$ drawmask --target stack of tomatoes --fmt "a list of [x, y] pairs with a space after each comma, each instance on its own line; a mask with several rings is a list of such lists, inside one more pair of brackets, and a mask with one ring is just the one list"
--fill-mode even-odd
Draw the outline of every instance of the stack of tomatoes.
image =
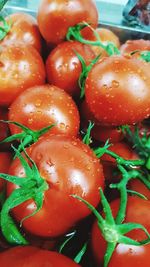
[[[41, 0], [38, 10], [37, 20], [29, 14], [15, 13], [7, 16], [1, 24], [3, 35], [0, 42], [1, 47], [0, 58], [0, 182], [1, 219], [0, 221], [1, 235], [0, 247], [1, 245], [0, 261], [1, 267], [14, 266], [44, 266], [63, 267], [84, 266], [82, 267], [105, 266], [149, 266], [148, 256], [150, 252], [149, 235], [136, 228], [127, 235], [138, 242], [147, 239], [146, 245], [137, 246], [117, 241], [114, 251], [107, 265], [104, 259], [106, 248], [106, 241], [114, 243], [100, 228], [92, 211], [96, 209], [103, 215], [102, 209], [104, 197], [100, 193], [100, 189], [104, 192], [107, 199], [107, 204], [111, 206], [113, 217], [117, 216], [121, 197], [118, 190], [110, 188], [110, 184], [120, 182], [123, 175], [119, 172], [118, 163], [113, 153], [126, 161], [138, 161], [130, 169], [137, 171], [142, 167], [142, 175], [148, 180], [150, 166], [148, 154], [150, 150], [148, 146], [149, 134], [150, 99], [150, 64], [148, 59], [150, 48], [150, 40], [130, 40], [121, 45], [118, 37], [108, 29], [98, 28], [98, 11], [93, 0]], [[129, 191], [126, 210], [122, 222], [116, 222], [117, 226], [124, 222], [141, 224], [149, 233], [150, 227], [149, 213], [150, 205], [149, 180], [144, 184], [138, 179], [131, 179], [128, 185]], [[140, 140], [145, 140], [146, 152], [138, 153], [137, 145], [131, 142], [131, 136], [122, 130], [125, 125], [129, 125], [130, 133], [134, 133], [134, 126], [138, 127]], [[67, 39], [67, 32], [78, 28], [77, 38]], [[100, 157], [96, 152], [98, 147], [107, 147], [111, 152], [107, 153], [103, 152]], [[82, 78], [84, 78], [84, 92], [80, 98]], [[91, 129], [88, 128], [89, 122], [93, 123]]]

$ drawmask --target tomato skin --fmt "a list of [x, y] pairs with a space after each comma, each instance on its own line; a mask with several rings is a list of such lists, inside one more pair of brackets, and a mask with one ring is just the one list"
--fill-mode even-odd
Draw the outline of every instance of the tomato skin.
[[125, 266], [135, 267], [133, 266], [139, 267], [143, 266], [145, 267], [149, 267], [149, 262], [150, 248], [150, 244], [143, 246], [138, 247], [136, 246], [130, 245], [118, 244], [116, 248], [108, 267], [127, 267]]
[[[0, 152], [0, 173], [8, 173], [8, 170], [10, 166], [12, 160], [12, 156], [10, 152]], [[0, 179], [0, 192], [1, 192], [4, 186], [5, 182], [1, 177]]]
[[96, 64], [92, 68], [86, 80], [85, 89], [85, 95], [87, 103], [91, 111], [99, 122], [104, 125], [109, 125], [118, 126], [124, 124], [131, 124], [136, 123], [146, 118], [150, 115], [150, 78], [148, 73], [150, 70], [150, 64], [140, 60], [134, 58], [130, 59], [122, 56], [110, 56], [112, 57], [103, 58]]
[[[150, 40], [138, 39], [140, 40], [127, 40], [120, 48], [121, 53], [124, 54], [129, 54], [133, 52], [133, 51], [137, 51], [137, 50], [141, 52], [142, 51], [150, 51]], [[138, 53], [137, 54], [138, 56]], [[136, 57], [136, 54], [135, 55]]]
[[[61, 135], [54, 135], [46, 138], [45, 137], [41, 138], [38, 142], [31, 146], [28, 151], [30, 157], [34, 160], [41, 175], [47, 181], [49, 188], [44, 194], [44, 201], [42, 209], [33, 216], [23, 221], [23, 226], [26, 231], [39, 236], [52, 237], [58, 236], [64, 234], [80, 220], [90, 214], [89, 209], [82, 203], [78, 200], [75, 199], [70, 195], [75, 194], [83, 197], [95, 206], [100, 202], [99, 193], [99, 188], [104, 186], [104, 180], [102, 167], [92, 150], [78, 139]], [[35, 210], [35, 205], [33, 201], [27, 201], [17, 207], [12, 211], [17, 221], [20, 221]], [[18, 159], [15, 159], [10, 168], [10, 174], [21, 177], [25, 176], [23, 167]], [[8, 182], [7, 190], [9, 195], [16, 186]]]
[[[69, 27], [74, 26], [78, 23], [85, 21], [90, 23], [94, 28], [96, 28], [98, 23], [98, 12], [96, 8], [96, 6], [93, 0], [71, 0], [67, 1], [63, 0], [42, 0], [39, 7], [38, 12], [38, 17], [37, 15], [39, 28], [42, 35], [46, 41], [53, 44], [57, 44], [61, 42], [65, 39], [66, 34]], [[90, 29], [85, 29], [83, 33], [88, 34], [89, 30]]]
[[0, 106], [9, 106], [20, 93], [29, 87], [36, 85], [44, 84], [45, 80], [45, 69], [43, 61], [36, 49], [31, 46], [12, 46], [8, 47], [2, 47], [2, 50], [0, 54]]
[[[9, 120], [16, 121], [28, 127], [33, 130], [39, 130], [43, 128], [52, 124], [56, 125], [50, 129], [50, 133], [57, 134], [59, 133], [62, 134], [77, 136], [79, 128], [80, 120], [78, 110], [75, 103], [71, 97], [63, 90], [55, 86], [47, 84], [46, 85], [31, 87], [33, 88], [29, 88], [19, 95], [9, 108]], [[19, 128], [11, 124], [10, 127], [12, 135], [21, 132]]]
[[[141, 265], [137, 265], [138, 263], [138, 252], [137, 254], [137, 258], [133, 258], [134, 252], [132, 255], [132, 251], [135, 250], [134, 246], [129, 246], [122, 244], [118, 244], [116, 248], [108, 266], [114, 267], [121, 266], [121, 267], [128, 266], [134, 267], [135, 265], [140, 266], [144, 266], [148, 267], [150, 265], [145, 265], [143, 264], [147, 262], [146, 254], [148, 253], [147, 248], [148, 250], [150, 249], [150, 245], [143, 246], [140, 247], [144, 254], [145, 253], [145, 261], [141, 254], [140, 256], [140, 248], [139, 250], [139, 261]], [[149, 211], [150, 207], [150, 201], [144, 200], [138, 197], [133, 197], [129, 196], [128, 199], [127, 210], [126, 215], [125, 222], [130, 222], [139, 223], [146, 227], [147, 230], [150, 231], [150, 215]], [[92, 229], [92, 236], [91, 243], [94, 256], [95, 259], [98, 265], [102, 264], [103, 259], [105, 251], [106, 251], [106, 243], [103, 237], [102, 236], [97, 224], [97, 222], [95, 222]], [[145, 234], [140, 230], [132, 230], [129, 234], [128, 232], [128, 237], [132, 238], [136, 240], [140, 241], [147, 238]], [[111, 202], [111, 207], [113, 215], [116, 216], [119, 206], [119, 198]], [[126, 260], [125, 256], [124, 258], [124, 264], [117, 265], [117, 264], [120, 261], [122, 264], [123, 252], [128, 254], [128, 264], [129, 262], [129, 258], [131, 258], [131, 265], [125, 265], [127, 264]], [[121, 252], [121, 246], [122, 248], [122, 255]], [[120, 254], [119, 251], [119, 246], [120, 248]], [[115, 263], [115, 257], [116, 259], [116, 264]], [[113, 259], [114, 256], [114, 261]], [[118, 257], [118, 262], [117, 260]]]
[[42, 40], [38, 27], [36, 19], [32, 16], [26, 13], [13, 13], [5, 18], [8, 23], [11, 23], [11, 29], [4, 39], [0, 41], [0, 45], [9, 46], [14, 44], [20, 45], [18, 44], [27, 45], [31, 45], [39, 52], [41, 52], [42, 44]]
[[19, 247], [14, 247], [10, 249], [0, 253], [0, 257], [1, 267], [21, 267], [19, 266], [26, 267], [36, 267], [34, 266], [43, 267], [67, 267], [75, 267], [80, 266], [72, 260], [65, 256], [56, 252], [49, 251], [47, 250], [43, 250], [35, 247], [27, 246], [23, 246], [25, 247], [17, 246]]
[[49, 55], [46, 62], [46, 66], [47, 78], [49, 83], [57, 86], [63, 89], [71, 95], [79, 95], [80, 91], [79, 87], [78, 82], [79, 77], [82, 71], [82, 67], [80, 62], [75, 52], [79, 53], [83, 58], [85, 61], [86, 65], [88, 65], [94, 57], [94, 54], [91, 49], [90, 46], [79, 43], [79, 42], [74, 41], [72, 42], [64, 42], [58, 45]]

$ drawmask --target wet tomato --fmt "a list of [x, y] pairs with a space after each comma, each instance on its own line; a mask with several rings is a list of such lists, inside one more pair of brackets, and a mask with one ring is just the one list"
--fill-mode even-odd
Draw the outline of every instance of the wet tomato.
[[2, 47], [0, 55], [0, 106], [9, 106], [20, 93], [29, 87], [36, 85], [44, 84], [45, 80], [45, 69], [43, 61], [40, 55], [33, 46], [22, 46], [10, 46]]
[[[78, 111], [77, 107], [75, 103], [69, 95], [63, 90], [55, 86], [47, 84], [48, 85], [37, 86], [29, 88], [17, 97], [10, 107], [9, 112], [9, 120], [16, 121], [28, 127], [33, 130], [39, 130], [43, 128], [52, 124], [56, 125], [50, 129], [50, 133], [56, 133], [54, 134], [60, 133], [68, 135], [72, 135], [77, 136], [79, 128], [80, 120]], [[10, 128], [13, 135], [14, 134], [18, 133], [22, 130], [15, 125], [10, 124]]]
[[[104, 180], [102, 167], [99, 161], [93, 153], [93, 151], [79, 140], [73, 137], [69, 137], [61, 135], [54, 135], [46, 138], [42, 138], [28, 149], [28, 154], [36, 164], [42, 178], [45, 179], [48, 185], [48, 189], [44, 193], [44, 200], [42, 208], [33, 216], [24, 220], [23, 225], [24, 229], [33, 234], [40, 236], [53, 237], [61, 235], [68, 231], [72, 227], [74, 227], [77, 222], [90, 214], [89, 209], [82, 203], [70, 195], [75, 194], [83, 197], [93, 205], [97, 206], [100, 200], [99, 197], [99, 188], [104, 186]], [[28, 200], [12, 210], [14, 217], [19, 221], [33, 212], [37, 208], [33, 200]], [[10, 174], [21, 177], [19, 179], [25, 179], [25, 171], [18, 158], [16, 158], [13, 162], [10, 168]], [[11, 183], [7, 183], [7, 194], [9, 195], [17, 186]]]
[[[39, 7], [38, 14], [38, 23], [41, 34], [48, 43], [57, 44], [63, 41], [64, 41], [67, 32], [69, 27], [74, 26], [78, 23], [85, 21], [89, 23], [90, 23], [95, 29], [98, 23], [98, 12], [95, 4], [93, 0], [67, 0], [69, 1], [63, 0], [42, 0]], [[83, 34], [87, 34], [89, 33], [89, 29], [85, 29]]]
[[14, 44], [17, 45], [21, 44], [22, 45], [32, 45], [35, 49], [36, 47], [37, 51], [41, 52], [42, 44], [42, 40], [38, 27], [36, 19], [32, 16], [26, 13], [13, 13], [5, 18], [7, 22], [11, 24], [11, 28], [9, 32], [5, 37], [4, 39], [0, 41], [0, 45], [9, 46]]
[[71, 95], [79, 95], [80, 91], [78, 81], [80, 75], [82, 71], [82, 68], [81, 63], [78, 58], [76, 54], [76, 52], [82, 56], [87, 66], [91, 61], [93, 58], [94, 60], [94, 54], [89, 46], [74, 41], [72, 42], [64, 42], [60, 44], [54, 49], [52, 51], [49, 55], [46, 62], [46, 66], [47, 78], [49, 83], [57, 86], [63, 89]]
[[110, 125], [116, 126], [124, 124], [131, 124], [139, 122], [145, 118], [149, 117], [150, 113], [150, 78], [149, 74], [150, 68], [150, 64], [140, 60], [134, 58], [130, 59], [122, 56], [112, 56], [110, 57], [102, 58], [98, 63], [93, 66], [87, 77], [85, 87], [85, 95], [87, 103], [91, 111], [99, 122], [103, 125]]
[[[127, 266], [126, 264], [128, 263], [128, 266], [134, 267], [135, 265], [139, 267], [144, 266], [149, 267], [149, 258], [146, 257], [150, 251], [150, 245], [144, 245], [139, 247], [131, 245], [117, 244], [116, 248], [108, 265], [108, 267], [115, 267], [119, 266], [123, 267]], [[129, 196], [128, 199], [127, 209], [126, 213], [125, 222], [139, 223], [143, 225], [150, 232], [150, 215], [149, 211], [150, 207], [150, 201], [144, 200], [138, 197], [133, 197]], [[104, 255], [106, 250], [106, 242], [103, 238], [96, 221], [93, 226], [92, 233], [92, 247], [95, 259], [98, 265], [102, 264]], [[132, 231], [127, 235], [132, 239], [140, 241], [147, 238], [142, 230], [137, 229]], [[113, 215], [116, 216], [119, 206], [120, 199], [116, 199], [111, 203], [111, 207]]]
[[17, 246], [19, 247], [14, 247], [10, 249], [0, 253], [0, 257], [1, 267], [12, 267], [18, 267], [22, 266], [27, 267], [36, 267], [34, 266], [43, 267], [67, 267], [77, 267], [81, 266], [79, 265], [72, 260], [65, 256], [56, 252], [49, 251], [47, 250], [43, 250], [39, 248], [28, 246], [23, 246], [25, 247]]

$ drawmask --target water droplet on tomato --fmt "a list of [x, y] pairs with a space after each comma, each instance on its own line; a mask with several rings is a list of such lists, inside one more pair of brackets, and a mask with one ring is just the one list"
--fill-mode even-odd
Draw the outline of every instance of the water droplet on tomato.
[[28, 120], [28, 124], [32, 124], [33, 122], [33, 118], [29, 118]]
[[66, 126], [64, 123], [60, 123], [59, 126], [62, 130], [65, 130]]
[[119, 88], [119, 82], [115, 80], [113, 80], [112, 83], [113, 86], [117, 88], [118, 86]]
[[37, 153], [36, 158], [39, 162], [42, 158], [43, 157], [41, 153], [39, 153], [41, 152]]

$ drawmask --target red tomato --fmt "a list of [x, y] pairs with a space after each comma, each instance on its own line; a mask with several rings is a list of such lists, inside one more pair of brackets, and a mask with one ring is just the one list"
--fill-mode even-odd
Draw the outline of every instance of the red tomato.
[[82, 68], [81, 63], [78, 58], [75, 52], [79, 53], [83, 58], [85, 61], [86, 65], [88, 65], [94, 57], [94, 54], [89, 46], [74, 41], [72, 42], [64, 42], [60, 44], [53, 50], [52, 51], [48, 57], [46, 64], [47, 78], [49, 83], [57, 86], [63, 89], [71, 95], [79, 95], [80, 91], [79, 87], [78, 82], [79, 77], [82, 71]]
[[[132, 267], [137, 266], [139, 267], [144, 266], [149, 267], [149, 256], [147, 259], [148, 250], [150, 254], [150, 245], [143, 246], [137, 247], [129, 245], [119, 244], [116, 247], [113, 255], [108, 266], [115, 267], [119, 266], [120, 267], [131, 266]], [[129, 196], [128, 199], [127, 210], [126, 215], [125, 222], [130, 222], [139, 223], [146, 227], [146, 228], [150, 233], [150, 212], [149, 214], [150, 206], [150, 201], [144, 200], [138, 197], [133, 197]], [[106, 243], [98, 227], [97, 222], [95, 222], [92, 229], [92, 240], [91, 238], [93, 253], [99, 267], [101, 262], [102, 264], [103, 259], [106, 249]], [[139, 230], [134, 230], [127, 234], [129, 237], [134, 239], [140, 241], [147, 238], [143, 231]], [[111, 208], [114, 216], [116, 216], [119, 206], [119, 198], [111, 203]], [[127, 256], [127, 261], [125, 260]]]
[[0, 40], [0, 45], [11, 46], [9, 45], [17, 44], [17, 45], [21, 44], [26, 46], [27, 45], [31, 45], [35, 48], [40, 52], [41, 50], [42, 43], [42, 39], [39, 31], [36, 19], [30, 15], [26, 13], [15, 13], [10, 15], [5, 18], [7, 22], [11, 24], [11, 29], [9, 32], [1, 42]]
[[141, 52], [142, 51], [150, 51], [150, 40], [147, 40], [141, 39], [139, 40], [127, 40], [120, 48], [121, 53], [124, 54], [129, 54], [133, 52], [133, 51], [137, 51], [137, 50]]
[[[98, 12], [96, 8], [96, 6], [93, 0], [67, 0], [69, 1], [63, 0], [42, 0], [39, 7], [38, 14], [38, 23], [40, 31], [42, 35], [46, 41], [53, 44], [57, 44], [63, 41], [64, 40], [69, 27], [74, 26], [79, 23], [85, 21], [89, 23], [90, 23], [95, 29], [98, 23]], [[89, 33], [89, 29], [85, 29], [83, 33]]]
[[[102, 43], [105, 45], [106, 45], [110, 42], [113, 43], [118, 49], [120, 46], [120, 42], [118, 36], [110, 30], [106, 28], [97, 28], [96, 31], [98, 34]], [[94, 52], [96, 56], [100, 54], [102, 55], [100, 56], [108, 56], [108, 55], [104, 49], [99, 46], [91, 46], [91, 47]], [[95, 35], [93, 34], [91, 38], [89, 39], [95, 41], [96, 39]]]
[[2, 48], [0, 55], [0, 105], [9, 106], [19, 94], [26, 89], [31, 86], [44, 84], [45, 80], [45, 70], [44, 66], [43, 61], [36, 49], [31, 46], [10, 46]]
[[[34, 160], [41, 175], [47, 182], [50, 188], [44, 192], [44, 201], [42, 209], [33, 216], [23, 221], [23, 225], [24, 229], [31, 233], [39, 236], [52, 237], [61, 235], [68, 231], [72, 227], [74, 227], [77, 222], [90, 214], [89, 209], [82, 203], [70, 195], [75, 194], [84, 198], [96, 207], [99, 202], [99, 188], [104, 186], [103, 171], [101, 165], [91, 149], [76, 138], [63, 136], [64, 135], [55, 135], [42, 138], [28, 149], [29, 156]], [[32, 213], [36, 208], [35, 204], [32, 200], [28, 200], [14, 209], [12, 211], [17, 221], [21, 221], [26, 216]], [[10, 168], [10, 174], [20, 177], [21, 180], [25, 176], [25, 172], [21, 164], [19, 159], [15, 159]], [[9, 195], [17, 186], [10, 183], [8, 183], [7, 191]]]
[[[39, 130], [54, 123], [57, 125], [50, 129], [50, 133], [54, 133], [54, 134], [58, 133], [76, 136], [78, 133], [80, 120], [78, 110], [75, 103], [72, 99], [66, 92], [59, 88], [48, 84], [41, 86], [37, 86], [29, 88], [17, 97], [10, 107], [9, 112], [9, 120], [16, 121], [28, 127], [33, 130]], [[21, 132], [20, 128], [16, 127], [17, 126], [11, 124], [10, 127], [12, 134], [15, 134]]]
[[[12, 154], [9, 152], [0, 152], [0, 173], [8, 173], [9, 168], [12, 160]], [[5, 181], [1, 178], [0, 179], [0, 192], [2, 191]]]
[[103, 58], [96, 64], [93, 67], [91, 71], [90, 71], [86, 80], [85, 89], [85, 94], [87, 103], [90, 109], [96, 118], [103, 125], [112, 125], [116, 126], [124, 124], [131, 124], [139, 122], [145, 118], [149, 117], [150, 113], [150, 78], [149, 74], [150, 70], [150, 64], [140, 60], [134, 58], [130, 59], [122, 56], [110, 56], [112, 57]]
[[34, 266], [43, 267], [71, 267], [78, 267], [81, 265], [79, 265], [72, 260], [63, 255], [56, 252], [49, 251], [47, 250], [43, 250], [39, 248], [28, 246], [23, 246], [25, 247], [17, 246], [19, 247], [14, 247], [10, 249], [0, 253], [0, 257], [1, 267], [29, 267], [36, 267]]

